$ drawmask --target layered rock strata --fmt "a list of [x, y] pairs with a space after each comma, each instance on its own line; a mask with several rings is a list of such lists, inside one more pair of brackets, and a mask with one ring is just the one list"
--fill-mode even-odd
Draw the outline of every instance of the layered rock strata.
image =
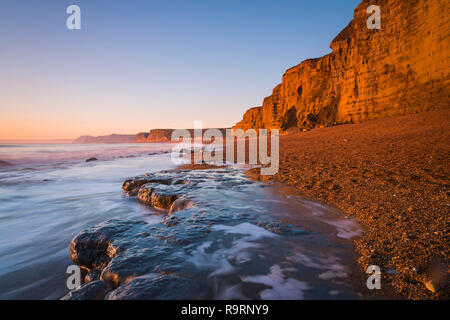
[[[249, 109], [235, 128], [259, 128], [287, 130], [292, 127], [304, 129], [348, 123], [357, 123], [373, 119], [448, 108], [450, 99], [450, 56], [450, 15], [448, 1], [442, 0], [429, 1], [425, 0], [365, 0], [354, 10], [354, 18], [348, 25], [331, 43], [331, 53], [319, 58], [307, 60], [287, 70], [283, 76], [281, 84], [275, 87], [271, 96], [264, 99], [262, 106]], [[368, 29], [367, 21], [371, 14], [366, 13], [369, 5], [379, 5], [381, 12], [381, 29]]]

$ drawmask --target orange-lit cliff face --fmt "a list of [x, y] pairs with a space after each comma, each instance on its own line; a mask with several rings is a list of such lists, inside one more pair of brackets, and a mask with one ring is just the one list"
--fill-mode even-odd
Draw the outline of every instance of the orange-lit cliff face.
[[[355, 123], [373, 119], [437, 109], [449, 108], [450, 76], [450, 43], [449, 2], [445, 0], [365, 0], [355, 9], [353, 21], [331, 42], [332, 53], [320, 58], [307, 60], [285, 72], [281, 84], [274, 88], [272, 95], [264, 99], [263, 106], [248, 110], [241, 121], [234, 127], [243, 129], [254, 128], [279, 128], [285, 130], [292, 127], [306, 128], [345, 123]], [[368, 5], [378, 5], [381, 10], [381, 29], [367, 29], [367, 19], [371, 16], [367, 12]]]

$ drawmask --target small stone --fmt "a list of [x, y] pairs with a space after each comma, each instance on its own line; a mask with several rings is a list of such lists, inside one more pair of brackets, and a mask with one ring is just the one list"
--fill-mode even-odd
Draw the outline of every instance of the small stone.
[[168, 227], [174, 226], [178, 224], [179, 224], [180, 221], [176, 216], [172, 215], [167, 215], [167, 216], [163, 218], [161, 222]]
[[387, 274], [392, 275], [397, 275], [398, 273], [398, 271], [394, 269], [388, 269], [386, 272]]
[[98, 159], [94, 157], [92, 157], [86, 160], [86, 162], [88, 162], [97, 161]]
[[425, 283], [425, 287], [430, 291], [434, 293], [436, 293], [439, 289], [437, 285], [438, 284], [435, 284], [433, 280], [430, 280]]

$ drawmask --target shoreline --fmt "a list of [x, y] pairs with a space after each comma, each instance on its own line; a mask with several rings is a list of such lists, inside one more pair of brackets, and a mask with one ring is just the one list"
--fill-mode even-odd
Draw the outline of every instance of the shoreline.
[[[368, 276], [358, 263], [358, 252], [354, 249], [354, 259], [349, 266], [349, 284], [356, 292], [360, 292], [361, 294], [360, 298], [365, 299], [381, 300], [385, 299], [398, 300], [403, 300], [405, 297], [396, 292], [394, 287], [390, 283], [384, 284], [380, 290], [375, 290], [371, 291], [366, 288], [366, 281]], [[346, 218], [350, 217], [338, 207], [320, 200], [298, 194], [296, 190], [290, 186], [270, 179], [266, 179], [259, 175], [259, 168], [252, 168], [243, 170], [248, 179], [261, 182], [265, 184], [269, 184], [286, 196], [290, 196], [291, 195], [303, 198], [308, 201], [312, 201], [332, 210], [332, 211], [345, 216]], [[212, 165], [203, 163], [201, 164], [189, 164], [181, 165], [171, 171], [196, 170], [215, 170], [228, 167], [225, 165]], [[353, 241], [357, 241], [364, 238], [365, 229], [363, 229], [363, 234], [355, 238]]]
[[447, 273], [449, 244], [447, 240], [449, 200], [449, 172], [450, 110], [443, 110], [376, 120], [363, 123], [315, 129], [308, 132], [280, 137], [280, 171], [273, 177], [258, 177], [258, 170], [251, 170], [251, 175], [260, 180], [278, 182], [291, 187], [301, 196], [317, 200], [336, 207], [345, 213], [356, 218], [366, 231], [361, 239], [354, 242], [358, 257], [357, 261], [363, 272], [370, 264], [379, 265], [382, 271], [382, 283], [389, 283], [400, 297], [412, 299], [449, 299]]
[[[110, 219], [82, 230], [72, 239], [69, 250], [71, 260], [84, 271], [85, 279], [82, 287], [67, 294], [62, 299], [179, 299], [192, 298], [215, 299], [290, 299], [345, 298], [357, 299], [365, 297], [364, 291], [356, 290], [353, 266], [355, 256], [351, 239], [360, 235], [361, 229], [355, 221], [348, 221], [328, 206], [316, 206], [306, 199], [291, 199], [283, 190], [271, 191], [275, 187], [249, 180], [245, 169], [227, 166], [191, 165], [137, 176], [124, 181], [122, 188], [127, 196], [148, 208], [150, 215], [158, 214], [162, 219], [149, 224], [144, 220]], [[223, 199], [234, 198], [234, 206]], [[253, 204], [248, 203], [248, 197], [255, 200]], [[175, 290], [181, 286], [187, 290]]]

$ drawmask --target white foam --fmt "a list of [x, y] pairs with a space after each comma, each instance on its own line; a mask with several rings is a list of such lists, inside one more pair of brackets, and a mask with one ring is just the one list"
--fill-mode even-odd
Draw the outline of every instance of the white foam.
[[335, 227], [336, 227], [337, 231], [338, 231], [337, 236], [344, 239], [351, 239], [355, 237], [357, 237], [361, 235], [363, 231], [357, 223], [351, 219], [340, 219], [336, 220], [325, 220], [323, 221]]
[[225, 234], [238, 234], [247, 235], [246, 240], [257, 240], [266, 237], [271, 238], [275, 238], [279, 236], [263, 228], [247, 222], [245, 222], [234, 226], [220, 225], [216, 225], [212, 226], [211, 230], [221, 230], [225, 232]]
[[348, 276], [347, 272], [346, 271], [346, 267], [342, 265], [338, 264], [333, 264], [327, 267], [330, 269], [320, 274], [319, 273], [319, 278], [325, 280], [330, 280], [338, 278], [347, 278]]
[[300, 300], [304, 299], [304, 291], [309, 289], [309, 286], [304, 282], [289, 278], [286, 279], [283, 274], [283, 272], [279, 265], [275, 265], [270, 268], [270, 273], [266, 275], [246, 276], [241, 276], [241, 280], [245, 282], [258, 283], [271, 287], [270, 289], [266, 289], [260, 292], [260, 296], [262, 299], [269, 300], [275, 299], [280, 300]]

